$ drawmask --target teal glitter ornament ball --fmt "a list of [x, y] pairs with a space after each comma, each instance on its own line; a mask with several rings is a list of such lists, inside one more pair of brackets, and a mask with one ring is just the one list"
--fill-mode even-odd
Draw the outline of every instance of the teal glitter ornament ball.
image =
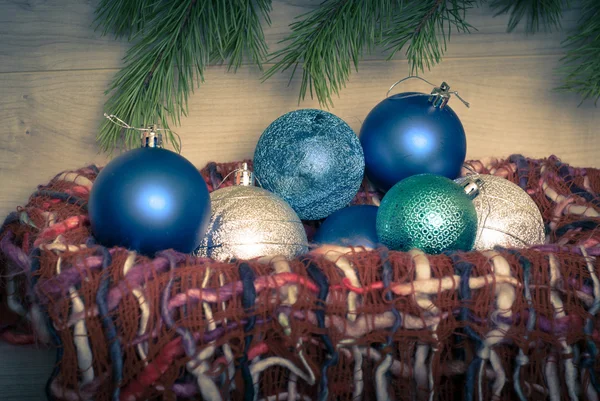
[[448, 250], [457, 250], [468, 251], [472, 249], [475, 241], [477, 230], [477, 214], [471, 196], [467, 194], [462, 186], [445, 177], [431, 174], [420, 174], [405, 179], [394, 185], [386, 194], [382, 200], [377, 214], [376, 227], [378, 236], [381, 243], [393, 250], [404, 251], [416, 248], [430, 254], [438, 254]]
[[315, 109], [301, 109], [284, 114], [269, 125], [260, 137], [255, 150], [253, 162], [255, 174], [260, 185], [284, 199], [302, 220], [316, 220], [324, 218], [349, 204], [358, 191], [364, 175], [364, 155], [358, 137], [346, 122], [331, 113]]

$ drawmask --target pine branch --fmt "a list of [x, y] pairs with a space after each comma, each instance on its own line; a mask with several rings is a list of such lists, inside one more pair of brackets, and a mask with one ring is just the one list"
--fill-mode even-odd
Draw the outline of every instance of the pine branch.
[[118, 38], [127, 35], [131, 38], [135, 34], [143, 29], [145, 23], [151, 8], [146, 0], [102, 0], [96, 9], [96, 18], [94, 22], [97, 29], [103, 28], [103, 35], [113, 32]]
[[225, 51], [225, 59], [229, 59], [229, 69], [237, 70], [243, 61], [245, 51], [249, 50], [251, 60], [262, 69], [262, 63], [266, 59], [268, 51], [261, 23], [263, 19], [270, 26], [269, 12], [271, 11], [271, 0], [245, 0], [229, 6], [229, 10], [232, 20], [229, 29], [228, 35], [231, 39], [227, 45]]
[[[440, 60], [452, 27], [459, 31], [468, 31], [472, 28], [464, 19], [465, 12], [475, 4], [476, 0], [425, 0], [421, 1], [381, 0], [326, 0], [319, 8], [300, 17], [300, 20], [291, 24], [292, 32], [283, 42], [288, 44], [282, 49], [272, 54], [269, 61], [277, 61], [266, 73], [262, 79], [266, 80], [276, 73], [292, 69], [290, 81], [301, 63], [303, 68], [299, 100], [304, 100], [307, 90], [313, 98], [313, 91], [321, 105], [332, 106], [332, 95], [338, 95], [348, 79], [353, 68], [356, 70], [365, 50], [369, 51], [376, 45], [387, 46], [387, 50], [391, 50], [390, 59], [408, 44], [407, 56], [413, 70], [423, 70], [425, 66], [429, 68]], [[438, 42], [438, 33], [442, 35], [443, 43]]]
[[509, 23], [507, 28], [508, 32], [512, 32], [523, 18], [527, 18], [526, 32], [533, 33], [540, 31], [541, 29], [550, 30], [553, 28], [560, 28], [560, 19], [561, 21], [564, 0], [495, 0], [489, 5], [497, 11], [496, 16], [502, 14], [510, 13]]
[[[233, 2], [226, 0], [162, 0], [145, 9], [144, 29], [135, 35], [138, 41], [127, 53], [124, 66], [112, 82], [107, 93], [111, 94], [105, 106], [106, 113], [115, 115], [135, 127], [143, 127], [157, 123], [168, 129], [170, 120], [179, 125], [181, 115], [187, 115], [187, 103], [190, 92], [203, 81], [206, 67], [212, 62], [222, 62], [230, 60], [230, 67], [235, 68], [240, 65], [247, 51], [257, 64], [266, 57], [266, 46], [262, 32], [261, 21], [270, 9], [271, 0], [245, 0]], [[139, 145], [139, 137], [106, 120], [101, 126], [98, 141], [102, 150], [109, 153], [119, 147], [131, 148]], [[119, 31], [120, 14], [113, 20], [102, 23]], [[178, 146], [172, 133], [166, 130], [165, 142]], [[112, 0], [115, 7], [130, 0]], [[107, 10], [110, 0], [103, 0]], [[106, 20], [112, 17], [107, 14], [102, 14]]]
[[567, 37], [563, 45], [569, 49], [562, 60], [564, 64], [558, 71], [564, 76], [563, 85], [558, 88], [559, 90], [579, 93], [582, 97], [582, 102], [589, 98], [593, 99], [596, 105], [600, 97], [600, 2], [597, 0], [583, 0], [582, 5], [582, 16], [574, 33]]
[[270, 78], [276, 73], [292, 69], [290, 82], [298, 66], [302, 64], [302, 78], [300, 90], [299, 101], [304, 100], [307, 90], [313, 98], [313, 92], [321, 105], [332, 105], [332, 96], [343, 88], [350, 75], [352, 68], [357, 69], [359, 60], [364, 50], [371, 50], [381, 36], [380, 22], [388, 20], [393, 7], [400, 0], [325, 0], [320, 7], [299, 17], [299, 20], [291, 24], [291, 34], [281, 42], [288, 43], [284, 48], [271, 54], [269, 60], [276, 63], [263, 75], [263, 81]]
[[[384, 32], [384, 38], [382, 43], [391, 53], [387, 59], [390, 59], [407, 45], [406, 54], [412, 73], [428, 69], [440, 62], [453, 28], [459, 32], [470, 32], [473, 27], [465, 21], [466, 11], [476, 5], [476, 1], [466, 0], [428, 0], [426, 1], [407, 1], [400, 10], [395, 13], [390, 25]], [[438, 40], [440, 35], [443, 41]]]

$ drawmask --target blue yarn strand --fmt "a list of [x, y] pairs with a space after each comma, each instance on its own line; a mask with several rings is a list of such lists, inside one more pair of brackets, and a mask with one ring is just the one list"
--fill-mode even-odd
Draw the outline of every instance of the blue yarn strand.
[[530, 172], [529, 165], [527, 159], [522, 155], [518, 154], [514, 154], [509, 157], [509, 161], [516, 164], [517, 168], [517, 174], [519, 182], [520, 187], [525, 190], [527, 187], [528, 180], [528, 176]]
[[38, 190], [32, 194], [32, 197], [48, 197], [54, 199], [58, 199], [74, 205], [79, 206], [82, 210], [87, 211], [87, 201], [81, 198], [79, 198], [69, 194], [55, 191], [45, 190]]
[[[385, 292], [384, 299], [387, 301], [392, 301], [393, 297], [391, 293], [388, 289], [392, 281], [393, 277], [393, 273], [391, 265], [388, 259], [388, 252], [385, 248], [380, 251], [380, 255], [382, 262], [382, 280], [384, 287]], [[394, 316], [395, 319], [391, 329], [391, 332], [387, 339], [387, 343], [386, 346], [389, 346], [393, 340], [393, 336], [400, 327], [402, 323], [402, 319], [401, 315], [397, 309], [392, 305], [390, 305], [390, 310]]]
[[109, 348], [109, 353], [112, 365], [113, 383], [115, 387], [112, 396], [112, 401], [119, 401], [120, 393], [120, 387], [123, 376], [123, 361], [120, 341], [117, 335], [117, 331], [113, 321], [109, 314], [107, 299], [109, 290], [111, 283], [110, 273], [108, 268], [112, 261], [111, 255], [106, 248], [99, 246], [101, 252], [103, 257], [101, 279], [96, 297], [96, 302], [99, 314], [106, 336]]
[[[523, 272], [523, 276], [524, 288], [523, 287], [524, 296], [528, 305], [529, 316], [526, 326], [526, 333], [524, 337], [526, 341], [529, 337], [529, 333], [535, 328], [536, 318], [536, 313], [533, 306], [530, 288], [530, 282], [531, 262], [517, 251], [512, 249], [506, 249], [498, 247], [495, 249], [506, 252], [518, 257], [517, 258]], [[516, 364], [513, 376], [514, 381], [513, 386], [516, 393], [520, 401], [526, 401], [527, 399], [521, 387], [520, 376], [521, 365]]]
[[[46, 310], [42, 310], [45, 322], [53, 344], [56, 348], [55, 363], [52, 371], [45, 385], [45, 392], [46, 398], [50, 401], [56, 401], [56, 399], [53, 395], [51, 389], [51, 385], [58, 376], [60, 372], [60, 366], [64, 354], [64, 350], [62, 342], [49, 317]], [[32, 250], [30, 257], [31, 262], [30, 269], [30, 286], [31, 302], [39, 305], [43, 309], [42, 305], [36, 302], [34, 289], [39, 277], [36, 273], [40, 270], [41, 266], [40, 258], [41, 256], [41, 251], [38, 247]]]
[[[382, 263], [382, 280], [384, 288], [384, 299], [389, 302], [393, 301], [393, 296], [389, 290], [389, 286], [393, 280], [393, 271], [390, 263], [388, 259], [388, 252], [387, 248], [381, 248], [380, 255]], [[402, 322], [401, 316], [398, 310], [391, 304], [389, 304], [390, 310], [394, 317], [394, 322], [389, 334], [386, 339], [386, 343], [382, 346], [388, 349], [393, 343], [393, 336], [400, 327]], [[389, 368], [385, 374], [388, 378], [391, 376], [391, 372]], [[384, 359], [383, 357], [380, 363], [383, 363]], [[391, 354], [388, 350], [387, 355]]]
[[[469, 279], [474, 265], [461, 259], [459, 255], [453, 251], [444, 253], [452, 259], [455, 274], [460, 275], [460, 282], [458, 294], [459, 300], [464, 301], [468, 301], [471, 297], [471, 291], [469, 285]], [[475, 378], [483, 360], [476, 356], [470, 363], [466, 373], [465, 392], [465, 401], [472, 401], [475, 388]], [[478, 334], [466, 324], [463, 329], [466, 334], [475, 342], [477, 350], [482, 347], [482, 340]], [[467, 306], [461, 306], [458, 319], [460, 321], [467, 321], [469, 317], [469, 312]]]
[[[247, 263], [241, 263], [238, 270], [243, 287], [242, 300], [242, 305], [248, 317], [244, 328], [245, 334], [253, 329], [256, 321], [256, 317], [254, 313], [254, 309], [256, 300], [256, 289], [254, 284], [255, 276], [254, 272]], [[244, 401], [250, 401], [255, 398], [254, 385], [249, 366], [248, 359], [248, 353], [253, 337], [252, 335], [246, 335], [243, 356], [239, 360], [242, 376], [244, 383]]]
[[[309, 276], [315, 283], [319, 289], [316, 302], [317, 306], [315, 313], [319, 328], [325, 329], [325, 301], [327, 297], [329, 289], [329, 283], [327, 278], [323, 272], [312, 261], [308, 261], [307, 272]], [[328, 382], [327, 371], [330, 366], [337, 364], [338, 360], [338, 354], [335, 350], [329, 337], [327, 334], [321, 334], [321, 337], [324, 344], [329, 355], [329, 359], [325, 361], [322, 367], [320, 387], [318, 395], [318, 401], [324, 401], [328, 399]]]
[[1, 227], [0, 232], [4, 231], [5, 226], [20, 221], [20, 215], [18, 212], [14, 211], [9, 214], [6, 217], [2, 224], [2, 229]]
[[[471, 297], [471, 291], [469, 285], [469, 279], [474, 265], [461, 259], [455, 252], [447, 252], [446, 255], [450, 257], [453, 263], [455, 274], [460, 275], [460, 284], [458, 290], [458, 296], [461, 301], [468, 301]], [[478, 347], [483, 343], [479, 335], [469, 326], [465, 326], [464, 330], [467, 335], [476, 342]], [[469, 309], [465, 306], [461, 306], [458, 319], [460, 321], [467, 321], [469, 318]]]
[[594, 367], [596, 359], [598, 355], [598, 350], [596, 344], [590, 339], [593, 334], [594, 323], [593, 318], [600, 308], [600, 300], [596, 299], [588, 312], [592, 317], [587, 318], [584, 327], [584, 332], [587, 338], [586, 341], [589, 357], [586, 358], [582, 364], [589, 372], [590, 376], [590, 380], [596, 392], [600, 393], [600, 384], [598, 381]]
[[475, 380], [483, 362], [482, 358], [476, 357], [471, 361], [466, 373], [465, 390], [465, 401], [473, 401], [474, 397], [475, 387]]

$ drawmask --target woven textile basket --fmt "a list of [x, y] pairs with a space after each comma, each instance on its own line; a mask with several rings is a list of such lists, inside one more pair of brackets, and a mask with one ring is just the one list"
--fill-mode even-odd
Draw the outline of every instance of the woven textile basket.
[[[600, 170], [569, 167], [555, 157], [535, 160], [515, 155], [503, 160], [493, 159], [468, 162], [477, 172], [502, 176], [525, 189], [541, 209], [546, 226], [547, 244], [530, 249], [497, 249], [485, 252], [450, 252], [440, 255], [322, 246], [291, 262], [276, 258], [221, 263], [167, 250], [150, 259], [121, 248], [103, 248], [91, 239], [86, 210], [88, 193], [99, 170], [95, 165], [62, 173], [32, 194], [27, 205], [8, 216], [0, 232], [1, 274], [0, 330], [4, 339], [15, 342], [28, 338], [57, 347], [56, 367], [48, 381], [47, 398], [59, 400], [304, 400], [530, 400], [599, 400], [598, 363], [600, 290], [598, 277], [600, 249]], [[237, 164], [209, 164], [202, 171], [211, 192]], [[364, 184], [353, 203], [372, 203], [376, 197]], [[309, 239], [319, 222], [305, 223]]]

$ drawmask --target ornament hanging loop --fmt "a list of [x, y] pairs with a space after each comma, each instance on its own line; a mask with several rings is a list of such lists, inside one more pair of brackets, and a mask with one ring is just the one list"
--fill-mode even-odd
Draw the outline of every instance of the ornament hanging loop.
[[117, 116], [115, 115], [104, 113], [104, 117], [113, 123], [125, 129], [136, 130], [141, 132], [141, 147], [150, 147], [163, 148], [163, 144], [162, 133], [159, 131], [168, 131], [177, 137], [179, 144], [177, 149], [177, 153], [181, 154], [182, 145], [181, 138], [176, 132], [169, 129], [161, 128], [154, 124], [146, 128], [141, 128], [133, 127], [128, 124]]
[[394, 83], [388, 90], [386, 94], [386, 98], [389, 97], [390, 92], [399, 84], [410, 79], [419, 79], [430, 85], [434, 87], [430, 95], [429, 100], [433, 105], [435, 107], [440, 109], [446, 106], [451, 96], [451, 95], [455, 95], [468, 109], [470, 107], [470, 103], [466, 101], [459, 95], [457, 91], [450, 91], [450, 86], [446, 82], [442, 82], [441, 86], [437, 86], [423, 78], [418, 76], [413, 76], [411, 75], [400, 80]]
[[255, 186], [256, 181], [262, 188], [262, 185], [258, 179], [254, 174], [252, 170], [249, 169], [248, 164], [245, 162], [238, 165], [240, 166], [227, 174], [215, 189], [219, 189], [226, 180], [232, 175], [234, 175], [234, 180], [233, 185], [238, 186]]

